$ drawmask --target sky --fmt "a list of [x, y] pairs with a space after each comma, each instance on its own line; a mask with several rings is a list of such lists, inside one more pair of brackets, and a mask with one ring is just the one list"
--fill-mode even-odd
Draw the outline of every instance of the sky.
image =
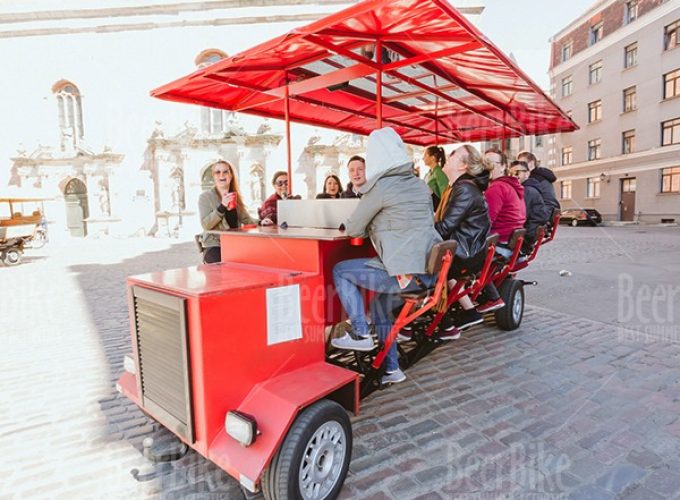
[[549, 79], [547, 73], [549, 65], [550, 52], [549, 39], [592, 6], [596, 0], [484, 0], [486, 8], [477, 25], [483, 33], [506, 54], [513, 54], [520, 68], [524, 71], [544, 89], [549, 90]]

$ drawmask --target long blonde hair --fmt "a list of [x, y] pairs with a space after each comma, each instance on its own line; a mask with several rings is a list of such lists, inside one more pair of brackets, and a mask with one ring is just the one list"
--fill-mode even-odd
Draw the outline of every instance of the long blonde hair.
[[[231, 181], [228, 188], [230, 192], [235, 192], [237, 200], [237, 207], [239, 211], [246, 211], [245, 206], [243, 202], [238, 183], [236, 170], [230, 162], [226, 160], [217, 160], [209, 166], [212, 175], [214, 175], [214, 167], [220, 164], [224, 164], [230, 169], [232, 177]], [[215, 190], [217, 191], [217, 186], [214, 186]]]
[[486, 159], [474, 146], [467, 144], [461, 146], [467, 151], [467, 156], [464, 161], [466, 165], [466, 172], [470, 175], [475, 177], [482, 174], [484, 171], [491, 172], [494, 168], [493, 164]]

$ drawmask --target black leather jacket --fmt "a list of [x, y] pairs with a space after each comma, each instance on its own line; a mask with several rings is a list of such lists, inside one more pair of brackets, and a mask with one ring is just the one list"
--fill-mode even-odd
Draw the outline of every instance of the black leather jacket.
[[488, 187], [489, 181], [488, 171], [477, 177], [466, 174], [461, 175], [453, 184], [449, 204], [441, 221], [435, 223], [435, 227], [444, 240], [452, 239], [458, 242], [455, 258], [467, 260], [478, 256], [485, 248], [485, 242], [491, 225], [489, 220], [487, 204], [482, 192]]

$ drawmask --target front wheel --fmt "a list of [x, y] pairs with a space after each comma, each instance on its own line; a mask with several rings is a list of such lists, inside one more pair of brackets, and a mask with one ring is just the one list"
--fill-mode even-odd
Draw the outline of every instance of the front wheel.
[[15, 248], [11, 248], [2, 253], [1, 257], [3, 262], [7, 266], [13, 266], [17, 265], [21, 263], [22, 253], [19, 249]]
[[264, 497], [269, 500], [322, 500], [335, 498], [341, 489], [348, 471], [351, 456], [352, 440], [351, 424], [345, 409], [334, 401], [321, 400], [301, 412], [291, 427], [280, 448], [262, 478], [262, 488]]
[[525, 299], [522, 281], [510, 278], [502, 283], [499, 289], [499, 293], [506, 305], [495, 312], [495, 318], [497, 326], [501, 329], [506, 331], [515, 330], [520, 326], [523, 316]]
[[577, 227], [578, 225], [578, 220], [575, 219], [571, 221], [571, 226], [573, 227]]

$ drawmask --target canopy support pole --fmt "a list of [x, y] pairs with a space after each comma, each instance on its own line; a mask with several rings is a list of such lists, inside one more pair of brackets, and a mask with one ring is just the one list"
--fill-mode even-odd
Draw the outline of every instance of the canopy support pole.
[[501, 147], [501, 151], [504, 155], [508, 156], [506, 154], [506, 131], [505, 127], [506, 119], [506, 113], [504, 110], [503, 115], [503, 124], [501, 134], [501, 138], [502, 142]]
[[382, 59], [382, 43], [379, 38], [376, 43], [376, 58], [378, 65], [378, 69], [376, 81], [376, 124], [378, 129], [382, 128], [382, 79], [383, 75], [382, 66], [383, 66]]
[[289, 194], [293, 193], [292, 163], [290, 125], [290, 98], [287, 78], [286, 78], [284, 107], [285, 121], [286, 144], [287, 154], [288, 189]]
[[[439, 106], [439, 96], [435, 96], [435, 145], [439, 147], [439, 120], [438, 116]], [[436, 74], [433, 78], [434, 87], [437, 88]]]

